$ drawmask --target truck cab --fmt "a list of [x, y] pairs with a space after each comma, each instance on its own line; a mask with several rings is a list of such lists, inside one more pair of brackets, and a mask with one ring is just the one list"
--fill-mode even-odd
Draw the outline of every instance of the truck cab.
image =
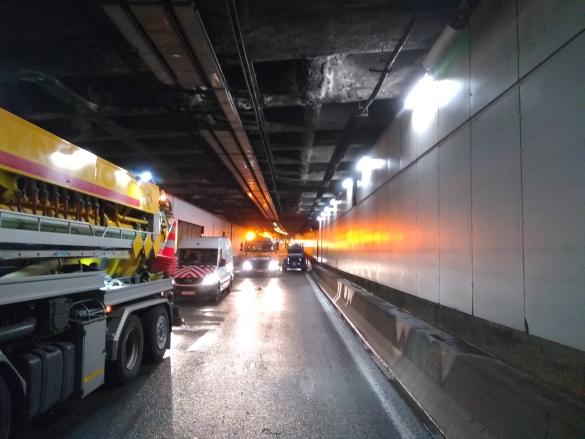
[[263, 236], [256, 236], [242, 243], [242, 249], [244, 253], [244, 259], [241, 268], [241, 272], [245, 274], [267, 274], [271, 275], [276, 274], [281, 270], [280, 261], [278, 253], [279, 247], [279, 243], [271, 238]]
[[173, 278], [173, 285], [175, 296], [179, 297], [196, 296], [210, 296], [218, 302], [221, 298], [222, 294], [230, 290], [234, 274], [233, 254], [230, 241], [223, 237], [200, 237], [198, 238], [185, 238], [179, 242], [177, 254], [177, 266]]

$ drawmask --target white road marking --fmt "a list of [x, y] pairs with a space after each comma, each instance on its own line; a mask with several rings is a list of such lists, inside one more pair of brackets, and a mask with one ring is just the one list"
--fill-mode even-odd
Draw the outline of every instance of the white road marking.
[[211, 345], [217, 341], [218, 337], [218, 330], [210, 330], [202, 336], [195, 341], [185, 352], [193, 352], [198, 351]]

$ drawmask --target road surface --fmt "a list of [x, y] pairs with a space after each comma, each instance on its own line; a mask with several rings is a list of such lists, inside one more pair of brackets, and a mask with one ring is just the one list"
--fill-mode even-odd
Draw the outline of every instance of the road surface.
[[358, 340], [341, 320], [325, 297], [303, 273], [283, 273], [273, 278], [240, 278], [235, 281], [233, 291], [218, 304], [202, 301], [180, 303], [185, 325], [173, 329], [172, 347], [161, 364], [144, 366], [138, 378], [125, 386], [102, 389], [82, 400], [63, 404], [36, 422], [28, 432], [30, 438], [63, 437], [84, 439], [99, 438], [384, 438], [425, 438], [434, 437], [395, 388], [380, 371]]

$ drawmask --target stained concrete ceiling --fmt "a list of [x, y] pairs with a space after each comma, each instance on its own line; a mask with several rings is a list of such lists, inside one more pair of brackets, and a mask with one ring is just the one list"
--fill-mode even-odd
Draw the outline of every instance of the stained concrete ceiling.
[[[421, 68], [420, 63], [460, 1], [418, 0], [323, 0], [319, 1], [247, 0], [233, 2], [249, 66], [257, 85], [259, 110], [264, 121], [259, 121], [237, 40], [228, 2], [213, 0], [171, 2], [134, 0], [134, 3], [190, 4], [200, 16], [240, 117], [285, 228], [294, 231], [311, 226], [310, 214], [340, 190], [340, 181], [352, 173], [357, 158], [366, 153], [400, 106], [400, 98]], [[4, 45], [0, 57], [0, 106], [123, 167], [136, 171], [152, 169], [160, 186], [195, 204], [242, 224], [265, 220], [202, 135], [202, 129], [221, 129], [227, 122], [216, 97], [208, 87], [182, 87], [162, 83], [104, 11], [104, 2], [7, 0], [0, 9], [0, 37]], [[418, 18], [415, 27], [366, 116], [354, 117], [377, 84], [384, 64], [415, 14]], [[337, 152], [342, 155], [333, 168], [330, 163]], [[116, 2], [127, 8], [127, 2]]]

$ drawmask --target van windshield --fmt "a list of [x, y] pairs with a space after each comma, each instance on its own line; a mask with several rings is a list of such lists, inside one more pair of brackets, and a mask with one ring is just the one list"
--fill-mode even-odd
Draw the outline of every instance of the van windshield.
[[178, 253], [179, 265], [217, 265], [218, 259], [218, 254], [217, 249], [179, 249]]

